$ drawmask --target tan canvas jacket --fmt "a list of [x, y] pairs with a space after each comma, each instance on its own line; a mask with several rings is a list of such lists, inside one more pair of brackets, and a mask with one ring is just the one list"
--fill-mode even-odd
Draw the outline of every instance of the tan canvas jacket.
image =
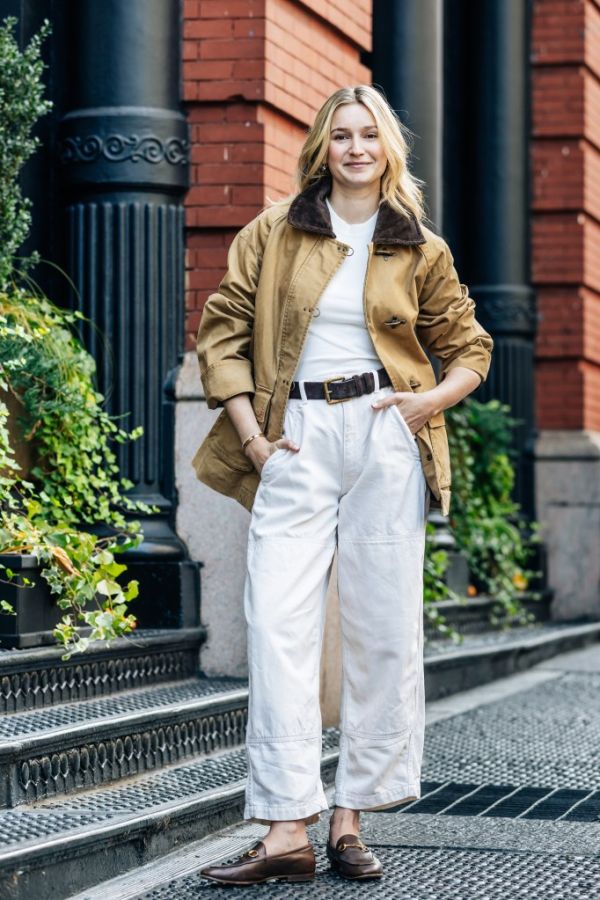
[[[229, 249], [227, 273], [205, 304], [197, 338], [197, 348], [201, 378], [209, 408], [214, 409], [238, 393], [249, 392], [258, 422], [270, 442], [282, 437], [288, 394], [313, 314], [323, 291], [351, 248], [335, 238], [325, 199], [332, 187], [329, 174], [292, 199], [264, 210], [237, 233]], [[397, 391], [426, 391], [436, 385], [435, 373], [423, 347], [441, 361], [440, 378], [456, 365], [470, 368], [486, 379], [494, 341], [475, 318], [475, 303], [458, 277], [447, 242], [413, 218], [401, 216], [385, 202], [380, 205], [369, 253], [363, 297], [366, 324], [379, 357]], [[224, 408], [191, 461], [200, 481], [235, 499], [251, 511], [260, 476], [242, 450], [240, 439]], [[432, 494], [431, 504], [449, 513], [451, 473], [444, 413], [433, 416], [417, 433], [423, 469]]]

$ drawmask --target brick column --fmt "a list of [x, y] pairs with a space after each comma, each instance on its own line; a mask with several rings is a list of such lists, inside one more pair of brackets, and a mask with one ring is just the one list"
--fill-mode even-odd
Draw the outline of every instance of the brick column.
[[536, 451], [537, 515], [543, 523], [548, 547], [550, 583], [557, 593], [552, 612], [557, 619], [582, 615], [599, 618], [600, 546], [600, 3], [596, 0], [576, 2], [538, 0], [534, 4], [532, 55], [533, 72], [532, 163], [533, 280], [537, 289], [538, 327], [536, 350], [536, 403], [539, 432]]
[[[208, 673], [246, 674], [245, 624], [241, 602], [249, 515], [237, 503], [209, 490], [195, 479], [190, 458], [214, 419], [215, 412], [207, 409], [202, 394], [195, 352], [195, 340], [204, 301], [216, 288], [225, 270], [227, 249], [235, 233], [261, 210], [269, 198], [280, 198], [293, 192], [296, 158], [315, 113], [326, 97], [342, 86], [371, 82], [370, 70], [361, 63], [361, 52], [371, 48], [371, 0], [303, 0], [184, 0], [184, 94], [192, 138], [192, 187], [187, 197], [187, 227], [186, 358], [178, 383], [178, 475], [179, 485], [178, 532], [188, 541], [194, 556], [204, 562], [202, 610], [211, 637], [202, 652], [202, 669]], [[333, 670], [323, 672], [324, 721], [334, 721], [338, 675], [336, 647], [328, 646], [323, 659], [333, 661]], [[328, 628], [325, 640], [335, 642], [337, 629]]]

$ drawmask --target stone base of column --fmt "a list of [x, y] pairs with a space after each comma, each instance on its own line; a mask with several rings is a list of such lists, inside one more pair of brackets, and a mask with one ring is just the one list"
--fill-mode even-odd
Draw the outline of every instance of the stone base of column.
[[198, 481], [191, 463], [195, 451], [220, 413], [220, 409], [210, 410], [204, 398], [196, 353], [188, 351], [179, 369], [176, 384], [176, 420], [175, 469], [178, 500], [176, 515], [176, 533], [185, 544], [192, 559], [202, 561], [202, 623], [209, 631], [201, 652], [201, 669], [208, 676], [226, 675], [247, 678], [246, 625], [242, 600], [246, 567], [247, 539], [250, 515], [236, 500], [220, 494]]
[[547, 548], [548, 586], [555, 592], [550, 614], [553, 620], [567, 620], [577, 618], [600, 619], [600, 493], [600, 432], [565, 430], [548, 430], [539, 432], [535, 447], [536, 513]]

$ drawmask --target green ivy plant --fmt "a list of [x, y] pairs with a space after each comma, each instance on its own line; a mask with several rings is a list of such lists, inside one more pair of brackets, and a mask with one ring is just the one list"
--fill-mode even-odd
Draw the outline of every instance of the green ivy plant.
[[[16, 398], [24, 410], [17, 423], [20, 436], [35, 447], [35, 463], [26, 477], [17, 465], [7, 425], [8, 415], [6, 404], [0, 401], [0, 553], [34, 553], [42, 567], [41, 572], [65, 615], [52, 634], [67, 648], [66, 660], [72, 652], [86, 650], [90, 640], [115, 638], [135, 628], [135, 617], [127, 614], [127, 604], [137, 596], [137, 582], [131, 581], [123, 587], [116, 579], [127, 569], [113, 557], [143, 540], [138, 523], [126, 514], [157, 510], [124, 494], [134, 483], [120, 476], [113, 445], [140, 438], [141, 427], [126, 431], [105, 410], [103, 396], [95, 388], [95, 362], [72, 331], [72, 324], [83, 314], [58, 309], [48, 299], [14, 287], [10, 294], [0, 293], [0, 390]], [[1, 566], [8, 581], [28, 587], [8, 566]], [[111, 535], [100, 537], [90, 531], [95, 523], [109, 528]], [[3, 612], [15, 612], [7, 601], [0, 601]], [[91, 629], [88, 637], [82, 635], [82, 628]]]
[[[44, 98], [44, 86], [42, 80], [44, 66], [41, 56], [41, 45], [50, 32], [50, 24], [46, 20], [37, 34], [33, 36], [28, 46], [21, 50], [14, 35], [17, 20], [13, 17], [7, 17], [0, 27], [0, 288], [6, 289], [12, 279], [15, 253], [28, 235], [31, 222], [31, 201], [23, 196], [18, 181], [19, 174], [24, 164], [39, 145], [39, 138], [32, 134], [36, 122], [52, 108], [52, 102]], [[31, 257], [29, 264], [36, 260]]]
[[[495, 599], [491, 614], [491, 624], [499, 625], [531, 622], [535, 617], [524, 609], [522, 602], [524, 592], [540, 574], [528, 567], [535, 543], [539, 542], [538, 523], [523, 521], [519, 505], [512, 497], [515, 473], [511, 443], [512, 430], [518, 422], [510, 414], [510, 407], [497, 400], [481, 403], [470, 397], [446, 412], [453, 476], [453, 486], [450, 525], [458, 547], [466, 555], [474, 584], [473, 593], [481, 590]], [[535, 600], [541, 597], [538, 591], [528, 590], [528, 597]]]
[[527, 566], [539, 538], [538, 523], [523, 521], [519, 506], [512, 498], [515, 475], [511, 437], [517, 420], [510, 416], [510, 407], [494, 399], [484, 404], [469, 397], [446, 412], [453, 478], [452, 502], [449, 523], [458, 548], [467, 557], [472, 581], [468, 589], [468, 596], [461, 596], [447, 587], [448, 553], [437, 545], [435, 538], [436, 531], [432, 523], [427, 524], [424, 575], [424, 613], [439, 635], [460, 643], [464, 638], [445, 618], [437, 605], [441, 600], [452, 599], [465, 604], [469, 597], [484, 592], [495, 599], [490, 612], [490, 624], [502, 627], [533, 622], [536, 618], [523, 607], [524, 591], [530, 600], [540, 600], [541, 594], [530, 587], [540, 574]]
[[[47, 21], [23, 51], [14, 38], [15, 18], [6, 18], [0, 28], [0, 554], [34, 554], [44, 578], [64, 615], [52, 634], [66, 649], [63, 659], [85, 650], [91, 640], [109, 640], [135, 629], [136, 618], [128, 612], [128, 604], [138, 595], [137, 581], [121, 582], [126, 569], [114, 557], [141, 542], [143, 535], [132, 513], [158, 511], [125, 495], [134, 484], [120, 476], [113, 445], [139, 439], [142, 429], [123, 430], [104, 408], [104, 397], [95, 389], [95, 361], [80, 343], [73, 326], [83, 314], [60, 309], [41, 293], [26, 273], [38, 257], [17, 260], [17, 251], [27, 235], [31, 223], [30, 203], [21, 193], [17, 178], [23, 165], [39, 144], [31, 133], [36, 121], [52, 107], [43, 97], [41, 43], [50, 31]], [[28, 473], [18, 464], [13, 444], [16, 432], [21, 443], [33, 449], [34, 463]], [[6, 564], [0, 564], [1, 581], [29, 590], [33, 583]], [[10, 424], [7, 398], [13, 397], [22, 411]], [[1, 612], [16, 615], [12, 605], [0, 597]], [[111, 533], [101, 538], [92, 531], [96, 524]]]
[[447, 552], [437, 544], [435, 537], [437, 528], [429, 521], [426, 526], [424, 568], [424, 614], [428, 622], [439, 636], [451, 640], [456, 643], [462, 642], [463, 637], [447, 620], [437, 605], [442, 600], [450, 599], [465, 603], [465, 599], [449, 588], [445, 580], [449, 561]]

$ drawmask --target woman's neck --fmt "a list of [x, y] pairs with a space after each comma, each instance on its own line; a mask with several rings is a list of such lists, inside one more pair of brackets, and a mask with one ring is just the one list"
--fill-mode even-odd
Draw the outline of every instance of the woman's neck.
[[371, 185], [359, 190], [349, 190], [334, 183], [328, 198], [331, 205], [339, 217], [350, 224], [357, 224], [365, 221], [372, 217], [378, 208], [380, 200], [380, 191], [378, 186], [374, 189]]

